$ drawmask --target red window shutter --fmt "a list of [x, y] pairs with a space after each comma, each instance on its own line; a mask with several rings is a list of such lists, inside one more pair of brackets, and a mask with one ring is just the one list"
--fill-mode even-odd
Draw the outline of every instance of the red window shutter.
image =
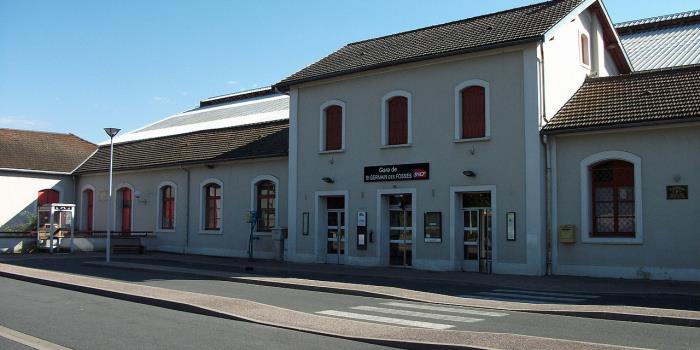
[[55, 190], [51, 189], [45, 189], [40, 191], [39, 190], [37, 201], [38, 206], [41, 206], [47, 204], [58, 203], [59, 201], [59, 192]]
[[131, 232], [131, 190], [128, 188], [124, 188], [121, 190], [122, 194], [122, 228], [121, 230], [122, 234], [127, 234]]
[[87, 190], [86, 193], [87, 206], [86, 211], [87, 211], [86, 215], [87, 215], [86, 225], [86, 229], [89, 233], [93, 231], [93, 222], [94, 192], [91, 190]]
[[328, 107], [325, 111], [326, 115], [325, 126], [325, 150], [340, 150], [342, 147], [342, 107], [336, 105]]
[[461, 92], [461, 103], [462, 111], [461, 115], [462, 133], [462, 138], [466, 139], [471, 138], [478, 138], [486, 136], [485, 131], [485, 89], [480, 86], [473, 86], [465, 88]]
[[388, 102], [388, 145], [399, 145], [408, 143], [408, 98], [401, 96], [391, 98]]

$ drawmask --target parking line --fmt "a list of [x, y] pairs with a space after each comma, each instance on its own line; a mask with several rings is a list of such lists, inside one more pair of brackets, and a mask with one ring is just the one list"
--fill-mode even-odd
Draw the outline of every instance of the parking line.
[[45, 340], [28, 335], [0, 325], [0, 336], [18, 343], [25, 345], [34, 349], [41, 350], [71, 350], [70, 348], [64, 347], [60, 345], [49, 342]]

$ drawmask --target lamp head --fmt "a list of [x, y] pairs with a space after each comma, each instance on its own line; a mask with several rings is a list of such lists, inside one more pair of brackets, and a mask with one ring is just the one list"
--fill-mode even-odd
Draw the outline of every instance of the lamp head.
[[112, 138], [118, 134], [121, 130], [122, 129], [116, 128], [104, 128], [104, 130], [109, 137]]
[[323, 177], [322, 180], [323, 181], [329, 184], [335, 183], [334, 182], [334, 180], [332, 178], [328, 177]]
[[475, 177], [476, 175], [473, 171], [469, 170], [462, 172], [464, 176], [469, 177]]

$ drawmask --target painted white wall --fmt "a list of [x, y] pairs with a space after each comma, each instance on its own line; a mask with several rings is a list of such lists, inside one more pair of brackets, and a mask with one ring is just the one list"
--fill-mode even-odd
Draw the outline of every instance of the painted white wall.
[[60, 192], [60, 201], [66, 203], [74, 203], [74, 195], [73, 184], [71, 176], [65, 175], [58, 175], [40, 174], [0, 171], [0, 192], [4, 198], [0, 203], [0, 227], [11, 226], [25, 221], [26, 215], [22, 215], [23, 212], [29, 212], [35, 214], [37, 209], [36, 205], [39, 191], [45, 189], [53, 189]]
[[[700, 256], [698, 250], [700, 243], [700, 167], [695, 150], [700, 149], [700, 125], [687, 124], [664, 128], [619, 130], [607, 132], [556, 136], [556, 159], [556, 219], [557, 225], [573, 224], [577, 229], [576, 244], [559, 244], [554, 236], [557, 255], [554, 265], [555, 273], [564, 274], [611, 277], [664, 279], [700, 280]], [[587, 158], [600, 152], [627, 152], [640, 158], [641, 166], [641, 183], [643, 239], [636, 242], [626, 240], [616, 243], [609, 240], [589, 240], [583, 243], [581, 230], [582, 210], [581, 176], [580, 163]], [[689, 200], [666, 200], [666, 185], [689, 185]]]

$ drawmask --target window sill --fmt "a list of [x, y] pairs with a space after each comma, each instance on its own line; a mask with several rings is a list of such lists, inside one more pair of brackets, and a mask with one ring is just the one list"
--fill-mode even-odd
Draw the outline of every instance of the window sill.
[[272, 232], [254, 232], [253, 235], [256, 236], [272, 236]]
[[154, 232], [159, 233], [175, 233], [176, 231], [176, 229], [158, 229]]
[[462, 143], [477, 142], [488, 141], [492, 138], [490, 136], [486, 136], [486, 137], [475, 138], [457, 139], [453, 140], [454, 143]]
[[622, 237], [606, 236], [608, 237], [600, 236], [591, 236], [585, 237], [585, 235], [582, 239], [582, 243], [587, 244], [609, 244], [632, 245], [639, 245], [643, 244], [642, 238], [638, 236], [636, 237]]
[[404, 144], [388, 145], [384, 145], [379, 148], [381, 149], [387, 149], [402, 148], [411, 147], [412, 145], [412, 143], [408, 143]]
[[201, 235], [223, 235], [223, 232], [220, 230], [200, 230], [198, 233]]
[[344, 153], [345, 150], [343, 149], [339, 149], [341, 150], [335, 150], [319, 151], [318, 154], [331, 154], [340, 153]]

